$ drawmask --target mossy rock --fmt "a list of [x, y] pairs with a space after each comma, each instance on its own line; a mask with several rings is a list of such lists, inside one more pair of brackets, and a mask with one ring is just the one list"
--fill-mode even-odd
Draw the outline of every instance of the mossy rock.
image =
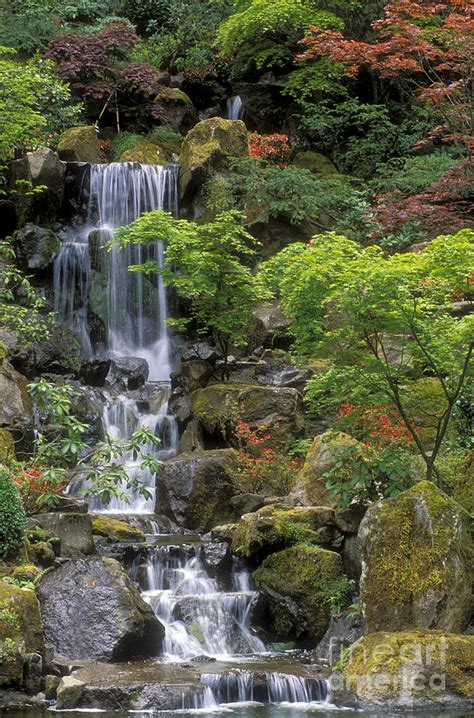
[[0, 403], [0, 426], [6, 429], [10, 428], [14, 429], [31, 428], [33, 421], [33, 410], [31, 398], [27, 390], [28, 379], [14, 369], [8, 362], [4, 360], [0, 368], [0, 395], [2, 399]]
[[131, 541], [140, 543], [145, 541], [146, 537], [143, 531], [137, 527], [131, 525], [124, 521], [111, 518], [108, 516], [96, 516], [92, 522], [92, 531], [94, 535], [104, 537], [110, 542], [118, 542]]
[[63, 133], [58, 143], [57, 152], [61, 160], [72, 162], [82, 162], [94, 164], [100, 162], [100, 148], [97, 131], [95, 126], [81, 126], [70, 128]]
[[158, 144], [148, 139], [143, 139], [138, 142], [132, 147], [125, 150], [119, 159], [119, 162], [128, 162], [165, 165], [172, 161], [172, 155]]
[[24, 668], [26, 655], [30, 653], [44, 654], [44, 649], [42, 627], [38, 602], [34, 591], [15, 587], [3, 581], [0, 581], [0, 687], [22, 688], [24, 684]]
[[459, 635], [433, 630], [418, 630], [401, 632], [377, 632], [364, 637], [351, 646], [347, 660], [343, 663], [341, 681], [337, 675], [332, 683], [332, 698], [339, 705], [354, 706], [358, 708], [409, 709], [439, 710], [445, 708], [449, 711], [457, 707], [467, 708], [474, 705], [474, 635]]
[[[327, 480], [326, 473], [334, 469], [336, 463], [347, 454], [348, 450], [355, 451], [355, 456], [364, 457], [367, 451], [366, 447], [355, 439], [343, 432], [328, 431], [320, 435], [316, 436], [308, 451], [303, 467], [300, 473], [298, 482], [292, 493], [303, 501], [310, 505], [335, 505], [335, 501], [331, 498], [325, 485]], [[339, 478], [342, 483], [347, 476], [348, 468], [343, 464], [339, 471]]]
[[33, 564], [22, 564], [14, 568], [11, 574], [12, 578], [18, 581], [26, 581], [33, 582], [41, 574], [41, 570]]
[[248, 424], [253, 429], [266, 426], [273, 438], [268, 443], [275, 448], [286, 448], [290, 442], [303, 434], [305, 428], [300, 394], [296, 389], [244, 384], [233, 384], [229, 383], [212, 385], [194, 392], [193, 413], [206, 432], [228, 438], [232, 437], [232, 429], [238, 419]]
[[8, 463], [15, 459], [15, 446], [13, 436], [11, 432], [5, 429], [0, 429], [0, 464], [4, 463], [8, 465]]
[[220, 524], [225, 523], [235, 516], [229, 500], [239, 492], [236, 485], [237, 463], [237, 454], [231, 449], [206, 451], [196, 451], [180, 454], [166, 462], [163, 470], [157, 478], [158, 500], [157, 513], [164, 514], [179, 524], [189, 529], [203, 533]]
[[420, 628], [441, 629], [451, 632], [462, 632], [469, 622], [472, 588], [472, 547], [469, 516], [461, 506], [428, 481], [421, 481], [395, 498], [383, 500], [371, 506], [362, 521], [359, 532], [362, 550], [363, 567], [361, 581], [361, 601], [363, 610], [365, 634], [383, 630], [398, 631]]
[[291, 164], [299, 168], [306, 169], [312, 173], [320, 176], [337, 175], [338, 173], [336, 168], [329, 159], [320, 153], [312, 151], [300, 151], [295, 154]]
[[186, 195], [191, 195], [199, 189], [212, 174], [224, 171], [228, 168], [230, 158], [244, 158], [249, 156], [248, 135], [245, 125], [242, 121], [233, 121], [220, 118], [212, 118], [200, 122], [187, 134], [182, 147], [180, 158], [181, 169], [180, 182], [181, 194]]
[[321, 640], [329, 625], [330, 615], [328, 600], [331, 590], [343, 577], [341, 557], [337, 553], [313, 546], [299, 544], [269, 556], [253, 574], [256, 586], [263, 593], [268, 605], [269, 619], [272, 637], [276, 640], [300, 640], [309, 646]]
[[291, 546], [298, 543], [304, 543], [322, 546], [329, 544], [333, 536], [335, 515], [332, 509], [324, 507], [304, 507], [288, 508], [272, 506], [262, 508], [255, 512], [244, 515], [238, 525], [232, 540], [232, 550], [245, 558], [260, 559], [268, 554]]
[[192, 101], [187, 94], [177, 88], [172, 88], [164, 87], [155, 98], [155, 103], [161, 106], [165, 113], [167, 124], [177, 131], [184, 133], [190, 130], [195, 125], [198, 120], [198, 113]]

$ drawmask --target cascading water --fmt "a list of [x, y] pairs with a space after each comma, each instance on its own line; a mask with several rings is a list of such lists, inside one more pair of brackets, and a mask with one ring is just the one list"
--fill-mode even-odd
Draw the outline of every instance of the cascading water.
[[[93, 229], [105, 232], [108, 240], [117, 228], [129, 224], [144, 212], [163, 208], [176, 215], [178, 210], [178, 166], [143, 165], [131, 163], [91, 164], [88, 196], [87, 219], [81, 227], [72, 229], [64, 236], [60, 253], [55, 265], [55, 307], [61, 321], [75, 331], [86, 354], [93, 354], [88, 322], [91, 263], [89, 238]], [[163, 244], [158, 238], [150, 246], [130, 245], [124, 249], [100, 250], [107, 271], [106, 308], [107, 353], [113, 357], [142, 357], [148, 362], [150, 382], [169, 382], [171, 370], [170, 345], [166, 321], [167, 317], [166, 289], [159, 273], [153, 282], [140, 273], [129, 273], [128, 266], [151, 260], [163, 266]], [[143, 446], [143, 454], [156, 453], [162, 460], [172, 455], [178, 443], [175, 419], [168, 415], [169, 384], [157, 386], [151, 412], [141, 413], [136, 402], [124, 396], [111, 396], [104, 409], [102, 422], [104, 433], [118, 440], [128, 440], [135, 429], [146, 427], [162, 440], [161, 448], [157, 453], [153, 446]], [[154, 478], [149, 471], [140, 472], [139, 458], [129, 456], [124, 459], [131, 479], [139, 472], [143, 484], [153, 497], [146, 499], [137, 491], [130, 489], [127, 502], [114, 498], [106, 506], [97, 500], [92, 501], [91, 509], [116, 513], [130, 513], [152, 514], [155, 506]]]
[[236, 96], [232, 97], [227, 100], [227, 118], [230, 120], [241, 120], [244, 115], [244, 107], [240, 96]]
[[216, 580], [209, 576], [199, 557], [197, 549], [192, 547], [164, 546], [154, 550], [148, 559], [147, 572], [149, 589], [143, 595], [165, 627], [166, 631], [163, 651], [167, 659], [184, 659], [201, 655], [225, 657], [258, 653], [265, 650], [264, 644], [251, 632], [249, 618], [251, 606], [257, 594], [250, 589], [248, 575], [244, 578], [241, 572], [235, 574], [233, 591], [228, 592], [220, 591]]

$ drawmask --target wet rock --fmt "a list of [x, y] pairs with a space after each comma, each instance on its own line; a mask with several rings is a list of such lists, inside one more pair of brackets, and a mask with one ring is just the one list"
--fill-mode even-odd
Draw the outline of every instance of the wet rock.
[[198, 451], [180, 455], [167, 461], [162, 472], [157, 478], [157, 494], [159, 498], [156, 509], [157, 513], [163, 513], [173, 520], [191, 530], [205, 532], [220, 522], [228, 520], [232, 515], [230, 500], [237, 492], [234, 481], [236, 473], [236, 453], [232, 450]]
[[65, 131], [61, 137], [58, 144], [57, 151], [60, 159], [69, 162], [83, 162], [93, 164], [100, 162], [100, 148], [97, 131], [95, 126], [82, 126], [78, 127], [73, 127]]
[[300, 642], [312, 644], [322, 639], [329, 625], [330, 613], [327, 599], [328, 585], [343, 577], [341, 557], [337, 553], [313, 546], [300, 544], [269, 556], [253, 574], [256, 586], [263, 593], [268, 605], [268, 618], [271, 634], [277, 640], [299, 640]]
[[68, 659], [126, 660], [134, 656], [159, 655], [165, 629], [154, 615], [152, 610], [142, 599], [121, 566], [114, 559], [79, 559], [74, 561], [68, 561], [55, 571], [42, 577], [37, 590], [44, 626], [45, 642], [53, 647], [56, 653]]
[[181, 371], [179, 377], [180, 384], [185, 392], [192, 393], [196, 390], [205, 386], [213, 374], [214, 370], [213, 365], [206, 361], [197, 359], [198, 360], [189, 360], [182, 363]]
[[112, 359], [110, 373], [110, 378], [113, 382], [117, 382], [121, 384], [129, 390], [135, 390], [143, 386], [148, 378], [149, 370], [148, 364], [146, 360], [140, 357], [122, 357]]
[[51, 534], [60, 538], [60, 556], [63, 558], [74, 558], [92, 555], [96, 553], [92, 533], [92, 521], [90, 515], [83, 513], [46, 513], [35, 515], [35, 523], [40, 526]]
[[[301, 369], [295, 366], [282, 351], [280, 357], [277, 352], [267, 350], [262, 352], [261, 358], [258, 360], [252, 357], [252, 360], [238, 360], [227, 365], [227, 372], [231, 383], [256, 384], [281, 388], [293, 388], [299, 391], [303, 391], [305, 384], [312, 375], [310, 370]], [[217, 370], [220, 366], [220, 362], [217, 362]]]
[[430, 482], [421, 481], [395, 498], [383, 500], [370, 506], [360, 526], [359, 535], [362, 551], [361, 601], [363, 610], [365, 634], [383, 630], [441, 629], [451, 632], [462, 632], [469, 623], [472, 595], [472, 547], [469, 516], [461, 506]]
[[209, 574], [212, 578], [220, 577], [224, 574], [229, 573], [232, 567], [232, 555], [228, 544], [224, 542], [217, 543], [211, 543], [203, 546], [200, 553], [201, 559]]
[[457, 708], [467, 710], [474, 707], [472, 679], [472, 667], [474, 663], [474, 636], [457, 635], [440, 631], [419, 630], [400, 632], [378, 632], [364, 637], [352, 646], [341, 675], [334, 674], [331, 681], [332, 699], [338, 705], [350, 706], [371, 710], [423, 710], [432, 715], [440, 711], [448, 712]]
[[28, 690], [35, 687], [33, 677], [34, 671], [30, 671], [31, 680], [26, 686], [27, 670], [28, 663], [32, 666], [39, 661], [30, 657], [34, 655], [40, 658], [44, 652], [43, 634], [38, 601], [33, 590], [21, 589], [0, 580], [0, 688], [12, 688]]
[[77, 339], [74, 335], [67, 327], [61, 326], [54, 326], [46, 340], [35, 343], [34, 348], [34, 356], [35, 374], [41, 374], [48, 373], [60, 375], [73, 374], [77, 376], [81, 363], [81, 348]]
[[109, 357], [95, 357], [82, 362], [80, 371], [80, 375], [85, 384], [96, 387], [103, 387], [110, 369], [111, 361]]
[[336, 616], [331, 616], [328, 628], [325, 634], [314, 652], [314, 659], [327, 665], [332, 666], [340, 661], [344, 659], [345, 650], [359, 639], [362, 635], [362, 619], [361, 615], [349, 616], [343, 613]]
[[191, 420], [187, 425], [179, 440], [177, 451], [178, 454], [200, 451], [204, 451], [204, 444], [202, 436], [202, 430], [199, 423], [195, 420]]
[[195, 342], [187, 346], [181, 357], [181, 361], [184, 362], [196, 360], [200, 360], [214, 365], [217, 360], [221, 358], [221, 353], [214, 347], [205, 342], [199, 341], [201, 342]]
[[220, 118], [212, 118], [200, 122], [189, 132], [184, 141], [180, 157], [181, 170], [180, 181], [180, 188], [182, 196], [189, 199], [201, 188], [211, 174], [225, 171], [229, 165], [229, 158], [233, 157], [242, 158], [248, 157], [249, 153], [247, 135], [247, 130], [243, 122], [227, 120]]
[[57, 690], [61, 680], [60, 676], [49, 674], [45, 676], [44, 684], [44, 688], [45, 696], [47, 700], [56, 700], [57, 696]]
[[18, 258], [25, 263], [28, 269], [33, 270], [40, 270], [49, 267], [54, 261], [60, 250], [60, 244], [58, 236], [53, 230], [44, 228], [28, 222], [22, 229], [15, 233], [14, 240], [17, 251]]
[[195, 392], [193, 410], [195, 416], [209, 435], [227, 437], [232, 430], [236, 416], [249, 425], [252, 430], [261, 426], [270, 427], [272, 438], [268, 443], [275, 448], [284, 449], [293, 440], [304, 433], [304, 424], [301, 395], [294, 389], [227, 383], [229, 384], [215, 384], [199, 390]]
[[[11, 163], [10, 168], [10, 188], [15, 189], [14, 202], [19, 226], [23, 226], [27, 222], [46, 222], [54, 220], [63, 202], [65, 177], [66, 172], [65, 165], [51, 149], [44, 147], [33, 152], [29, 152], [23, 157]], [[41, 185], [47, 188], [41, 192], [31, 194], [31, 189]], [[18, 185], [18, 181], [28, 183], [23, 185]]]
[[212, 540], [219, 542], [225, 542], [230, 544], [232, 542], [235, 531], [237, 530], [238, 524], [234, 523], [228, 523], [230, 524], [225, 524], [214, 527], [211, 531], [211, 536]]

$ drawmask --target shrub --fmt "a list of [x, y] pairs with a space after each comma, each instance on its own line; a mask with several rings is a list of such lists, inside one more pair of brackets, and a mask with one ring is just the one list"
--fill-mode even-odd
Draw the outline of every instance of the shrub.
[[288, 135], [282, 134], [261, 135], [257, 133], [252, 133], [249, 137], [249, 146], [251, 156], [257, 159], [266, 161], [283, 167], [287, 166], [289, 160], [292, 154], [292, 150], [289, 144], [289, 140]]
[[12, 475], [5, 469], [0, 466], [0, 556], [6, 557], [9, 553], [19, 549], [23, 542], [26, 530], [25, 519], [25, 514], [19, 494], [14, 484]]

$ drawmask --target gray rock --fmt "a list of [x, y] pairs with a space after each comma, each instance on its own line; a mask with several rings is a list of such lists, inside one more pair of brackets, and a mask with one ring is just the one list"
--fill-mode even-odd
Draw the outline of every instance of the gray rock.
[[166, 462], [163, 472], [157, 478], [157, 491], [158, 501], [155, 512], [164, 514], [186, 528], [200, 532], [207, 531], [218, 523], [229, 520], [232, 516], [230, 500], [236, 493], [234, 478], [236, 470], [236, 453], [232, 450], [198, 451], [180, 455]]
[[1, 398], [0, 407], [0, 427], [14, 430], [17, 429], [21, 431], [32, 426], [33, 422], [33, 410], [31, 400], [27, 388], [27, 379], [13, 368], [8, 362], [4, 360], [0, 367], [0, 394]]
[[80, 375], [86, 385], [97, 387], [103, 387], [110, 369], [111, 361], [109, 357], [94, 357], [83, 362], [80, 371]]
[[224, 542], [217, 543], [212, 543], [202, 546], [200, 554], [201, 554], [201, 559], [209, 574], [213, 577], [222, 577], [222, 574], [226, 574], [229, 573], [232, 567], [232, 555], [228, 544]]
[[31, 695], [37, 694], [41, 690], [43, 666], [43, 659], [41, 653], [30, 653], [25, 656], [24, 673], [25, 691]]
[[143, 386], [148, 378], [149, 370], [148, 364], [146, 360], [140, 357], [122, 357], [118, 358], [114, 358], [111, 362], [110, 377], [113, 382], [119, 382], [129, 390], [134, 390]]
[[315, 650], [314, 655], [315, 660], [323, 663], [331, 667], [343, 658], [345, 650], [362, 636], [362, 620], [361, 616], [348, 617], [344, 614], [340, 614], [336, 616], [331, 616], [327, 631]]
[[15, 233], [14, 240], [16, 246], [19, 259], [23, 261], [30, 270], [37, 270], [44, 269], [50, 266], [60, 251], [60, 244], [58, 236], [53, 230], [41, 227], [31, 223], [27, 223], [22, 229]]
[[[44, 147], [33, 152], [29, 152], [23, 157], [11, 163], [10, 170], [10, 188], [15, 190], [14, 201], [20, 227], [28, 221], [38, 222], [54, 220], [63, 201], [65, 176], [66, 170], [65, 165], [51, 149]], [[38, 193], [31, 194], [31, 189], [40, 185], [47, 188]], [[26, 185], [18, 185], [18, 181], [26, 181]]]
[[221, 353], [214, 347], [205, 342], [195, 342], [187, 346], [186, 350], [183, 353], [181, 358], [182, 362], [192, 361], [196, 359], [214, 364], [221, 357]]
[[358, 585], [362, 571], [362, 560], [360, 544], [358, 537], [355, 535], [346, 535], [343, 542], [342, 557], [344, 570], [348, 577], [354, 580]]
[[35, 523], [54, 535], [60, 537], [60, 556], [63, 558], [74, 558], [92, 555], [96, 553], [92, 532], [92, 521], [90, 515], [83, 513], [44, 513], [35, 516]]
[[55, 571], [43, 576], [37, 590], [43, 621], [45, 642], [53, 647], [55, 653], [70, 660], [87, 658], [105, 661], [126, 660], [134, 656], [157, 656], [160, 652], [165, 630], [149, 606], [145, 603], [118, 562], [112, 559], [92, 559], [68, 561]]
[[235, 510], [236, 516], [242, 516], [246, 514], [254, 513], [264, 506], [266, 497], [261, 495], [255, 494], [247, 493], [245, 494], [239, 494], [231, 499], [231, 504]]
[[285, 347], [288, 339], [287, 334], [291, 321], [284, 314], [276, 301], [259, 304], [255, 307], [252, 313], [252, 319], [248, 331], [248, 336], [249, 350], [252, 351], [258, 347], [262, 346], [267, 347], [278, 347], [281, 342]]
[[50, 334], [46, 340], [35, 343], [34, 352], [35, 372], [43, 374], [48, 373], [61, 375], [70, 374], [77, 374], [81, 361], [81, 348], [77, 339], [71, 331], [66, 327], [57, 325], [52, 328]]

